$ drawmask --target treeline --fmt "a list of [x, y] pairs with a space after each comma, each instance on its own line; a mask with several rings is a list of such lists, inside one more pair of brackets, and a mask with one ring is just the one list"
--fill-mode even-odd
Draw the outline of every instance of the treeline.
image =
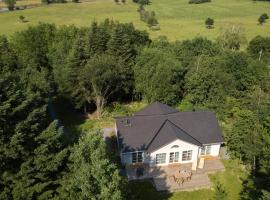
[[172, 105], [178, 105], [182, 110], [203, 109], [215, 110], [222, 124], [230, 155], [243, 161], [252, 174], [245, 182], [242, 199], [256, 199], [269, 197], [270, 179], [269, 157], [270, 153], [270, 59], [270, 38], [259, 36], [250, 41], [246, 50], [241, 51], [246, 40], [240, 31], [225, 30], [215, 42], [201, 37], [189, 40], [170, 42], [164, 37], [151, 41], [147, 32], [136, 30], [132, 24], [123, 24], [107, 20], [99, 24], [95, 22], [88, 28], [80, 28], [73, 26], [64, 26], [57, 28], [51, 24], [42, 24], [14, 34], [10, 40], [2, 35], [0, 41], [0, 65], [1, 69], [0, 100], [0, 123], [2, 131], [0, 137], [0, 199], [75, 199], [126, 199], [127, 184], [119, 175], [119, 171], [108, 155], [100, 133], [96, 132], [77, 138], [65, 131], [59, 122], [53, 121], [48, 111], [48, 103], [59, 97], [67, 99], [77, 108], [86, 113], [95, 109], [97, 117], [102, 117], [104, 106], [114, 102], [124, 102], [134, 100], [158, 101]]
[[[9, 41], [5, 36], [0, 36], [0, 157], [0, 199], [111, 199], [123, 199], [126, 192], [126, 183], [119, 175], [119, 171], [107, 152], [101, 133], [93, 131], [89, 133], [81, 135], [79, 139], [64, 129], [58, 121], [54, 121], [49, 113], [50, 102], [59, 95], [66, 96], [73, 100], [78, 107], [94, 100], [98, 106], [102, 107], [108, 97], [115, 93], [120, 98], [128, 98], [132, 77], [131, 67], [140, 46], [149, 41], [147, 34], [136, 30], [131, 24], [122, 24], [106, 21], [99, 26], [94, 22], [90, 29], [78, 28], [73, 26], [57, 28], [50, 24], [40, 24], [35, 27], [30, 27], [26, 30], [15, 34]], [[86, 90], [91, 87], [91, 92]]]

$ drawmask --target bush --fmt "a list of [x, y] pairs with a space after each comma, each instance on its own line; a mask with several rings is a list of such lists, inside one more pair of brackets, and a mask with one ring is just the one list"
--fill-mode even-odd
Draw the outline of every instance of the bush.
[[24, 23], [25, 21], [25, 17], [21, 15], [20, 17], [19, 15], [19, 19], [21, 23]]
[[261, 25], [266, 22], [267, 19], [269, 19], [269, 16], [265, 13], [261, 15], [258, 20], [259, 24]]
[[211, 0], [189, 0], [189, 4], [199, 4], [204, 3], [211, 2]]
[[148, 17], [147, 22], [147, 23], [149, 27], [153, 27], [159, 24], [158, 23], [158, 22], [155, 16], [155, 12], [153, 10]]
[[214, 22], [215, 21], [211, 18], [207, 18], [205, 22], [205, 24], [208, 29], [213, 28]]

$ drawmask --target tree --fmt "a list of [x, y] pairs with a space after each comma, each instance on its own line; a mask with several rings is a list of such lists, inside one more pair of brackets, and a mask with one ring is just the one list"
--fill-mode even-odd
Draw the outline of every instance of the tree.
[[[231, 132], [227, 134], [226, 139], [228, 142], [228, 146], [232, 155], [240, 159], [251, 166], [252, 166], [253, 172], [255, 172], [257, 164], [256, 163], [262, 147], [262, 138], [263, 128], [258, 120], [256, 114], [249, 110], [241, 110], [236, 108], [234, 111], [234, 121], [233, 126]], [[250, 148], [252, 145], [252, 149]]]
[[186, 74], [185, 79], [185, 85], [186, 97], [193, 105], [197, 106], [201, 105], [210, 108], [215, 108], [216, 110], [221, 108], [225, 101], [226, 96], [230, 91], [232, 87], [231, 82], [232, 77], [230, 75], [220, 68], [218, 64], [220, 60], [216, 58], [211, 58], [206, 56], [202, 56], [200, 63], [197, 63], [196, 67], [194, 67]]
[[135, 84], [135, 88], [136, 92], [149, 102], [158, 101], [172, 105], [176, 103], [181, 97], [180, 92], [183, 85], [183, 70], [180, 63], [172, 52], [167, 52], [160, 49], [154, 48], [145, 48], [141, 53], [137, 60], [136, 64], [134, 68]]
[[269, 19], [269, 16], [265, 13], [261, 15], [258, 19], [259, 24], [261, 25], [266, 22], [267, 19]]
[[207, 18], [205, 21], [206, 28], [210, 29], [213, 28], [214, 24], [214, 20], [211, 18]]
[[58, 122], [54, 121], [40, 134], [34, 139], [37, 145], [33, 152], [33, 157], [32, 157], [22, 164], [20, 170], [17, 174], [13, 190], [13, 195], [14, 199], [32, 199], [37, 196], [41, 199], [49, 199], [55, 197], [57, 194], [56, 190], [60, 185], [61, 174], [66, 164], [66, 160], [68, 156], [68, 151], [65, 147], [63, 137], [64, 133], [62, 127], [59, 128]]
[[74, 147], [74, 151], [70, 158], [70, 172], [63, 181], [62, 184], [63, 186], [60, 195], [62, 199], [106, 199], [119, 200], [123, 199], [123, 192], [122, 190], [126, 183], [122, 179], [119, 174], [117, 167], [111, 162], [107, 156], [106, 147], [105, 143], [99, 131], [94, 131], [86, 134], [81, 138], [78, 144]]
[[217, 200], [224, 200], [228, 199], [228, 195], [223, 186], [220, 182], [217, 182], [215, 188], [214, 198], [212, 199]]
[[95, 103], [96, 107], [97, 117], [100, 118], [103, 112], [103, 108], [106, 104], [108, 99], [114, 94], [120, 91], [128, 92], [129, 80], [129, 67], [126, 68], [125, 64], [115, 57], [107, 54], [100, 54], [102, 55], [97, 55], [91, 58], [86, 65], [79, 75], [80, 83], [83, 87], [85, 92], [87, 94], [87, 99], [89, 103], [92, 101]]
[[10, 11], [14, 10], [16, 2], [16, 0], [5, 0], [5, 2], [7, 6]]
[[234, 25], [228, 24], [230, 25], [225, 25], [221, 30], [221, 34], [217, 39], [218, 44], [224, 49], [226, 49], [234, 51], [239, 50], [241, 46], [242, 45], [246, 44], [247, 41], [245, 36], [243, 27], [241, 25], [233, 24]]
[[269, 63], [270, 61], [269, 56], [270, 58], [270, 37], [267, 37], [257, 36], [251, 40], [248, 45], [247, 50], [253, 57], [258, 58], [258, 60], [263, 60]]
[[60, 139], [62, 132], [58, 130], [56, 123], [49, 125], [51, 121], [47, 111], [47, 104], [49, 99], [49, 95], [44, 88], [46, 78], [39, 71], [31, 70], [31, 79], [29, 78], [28, 69], [29, 65], [26, 66], [18, 63], [17, 57], [22, 56], [17, 54], [5, 37], [0, 37], [0, 95], [0, 169], [0, 199], [30, 199], [37, 198], [42, 199], [47, 199], [55, 195], [58, 185], [59, 180], [65, 168], [66, 163], [64, 158], [66, 154], [64, 143]]

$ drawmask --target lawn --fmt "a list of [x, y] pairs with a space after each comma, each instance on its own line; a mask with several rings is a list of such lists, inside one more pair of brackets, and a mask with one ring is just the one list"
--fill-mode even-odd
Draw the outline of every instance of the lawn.
[[99, 119], [91, 117], [93, 115], [85, 115], [81, 110], [77, 110], [72, 107], [75, 107], [67, 101], [62, 99], [60, 100], [56, 100], [53, 104], [54, 109], [57, 117], [67, 129], [70, 129], [72, 133], [72, 131], [86, 132], [92, 129], [97, 129], [110, 128], [114, 127], [114, 117], [131, 115], [145, 106], [146, 106], [146, 103], [140, 102], [135, 102], [127, 104], [113, 104], [105, 108], [103, 113], [103, 117]]
[[[137, 192], [137, 200], [150, 200], [148, 199], [162, 200], [209, 200], [213, 197], [214, 193], [214, 189], [204, 189], [200, 190], [170, 193], [161, 192], [157, 192], [150, 182], [146, 181], [139, 181], [131, 183], [131, 187], [132, 191]], [[242, 189], [242, 182], [241, 180], [246, 178], [247, 173], [242, 166], [237, 160], [224, 160], [223, 162], [225, 166], [226, 170], [225, 171], [210, 175], [210, 178], [214, 185], [218, 182], [222, 184], [228, 194], [228, 199], [235, 200], [240, 199], [239, 195]]]
[[[228, 24], [240, 24], [245, 30], [247, 38], [250, 39], [258, 34], [263, 35], [270, 35], [270, 21], [262, 26], [257, 25], [257, 20], [260, 14], [267, 13], [270, 15], [270, 2], [255, 2], [251, 0], [214, 0], [210, 3], [192, 5], [188, 4], [188, 0], [152, 0], [151, 6], [147, 6], [147, 10], [155, 11], [161, 28], [159, 31], [149, 31], [152, 38], [162, 35], [166, 35], [171, 40], [191, 38], [195, 36], [206, 36], [212, 39], [216, 38], [220, 32], [220, 28]], [[39, 22], [47, 22], [54, 23], [58, 25], [71, 24], [75, 24], [79, 26], [88, 26], [94, 20], [101, 21], [107, 18], [113, 19], [122, 22], [133, 22], [136, 27], [142, 30], [148, 30], [147, 26], [139, 20], [139, 15], [137, 11], [138, 5], [129, 0], [125, 5], [116, 5], [113, 0], [95, 0], [76, 4], [73, 3], [46, 5], [36, 8], [19, 11], [0, 13], [0, 33], [10, 35], [15, 32], [26, 28], [27, 26], [36, 24]], [[215, 28], [210, 30], [205, 28], [204, 22], [207, 17], [215, 18]], [[20, 23], [18, 19], [20, 15], [25, 16], [29, 23]]]

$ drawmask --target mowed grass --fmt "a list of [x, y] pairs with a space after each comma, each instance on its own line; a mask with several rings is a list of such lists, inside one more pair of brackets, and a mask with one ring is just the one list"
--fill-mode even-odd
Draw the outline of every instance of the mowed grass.
[[[34, 25], [40, 22], [45, 22], [54, 23], [58, 25], [65, 25], [74, 24], [78, 26], [89, 26], [93, 20], [102, 21], [107, 18], [124, 22], [132, 22], [138, 29], [145, 30], [149, 30], [151, 37], [154, 38], [163, 35], [167, 36], [170, 40], [179, 40], [191, 38], [198, 36], [205, 36], [211, 39], [215, 39], [220, 33], [220, 29], [228, 24], [241, 24], [245, 31], [246, 35], [249, 40], [256, 35], [270, 35], [270, 21], [262, 26], [257, 25], [257, 20], [260, 14], [267, 13], [270, 15], [270, 2], [255, 2], [251, 0], [214, 0], [210, 3], [200, 4], [188, 4], [188, 0], [151, 0], [153, 3], [145, 8], [155, 12], [161, 29], [158, 31], [150, 31], [144, 22], [140, 21], [139, 15], [137, 11], [138, 5], [129, 0], [125, 5], [116, 5], [113, 0], [92, 0], [94, 1], [80, 3], [76, 4], [72, 3], [47, 5], [31, 9], [4, 13], [0, 13], [0, 34], [5, 34], [10, 35], [15, 32], [25, 29], [28, 25]], [[204, 22], [207, 17], [212, 17], [215, 21], [215, 28], [210, 30], [205, 28]], [[18, 20], [20, 15], [25, 16], [29, 23], [22, 23]]]

